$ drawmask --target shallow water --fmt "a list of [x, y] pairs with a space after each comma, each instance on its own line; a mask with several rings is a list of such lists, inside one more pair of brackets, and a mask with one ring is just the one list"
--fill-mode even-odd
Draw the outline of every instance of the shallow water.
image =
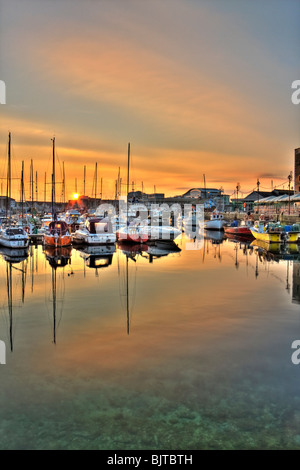
[[292, 363], [292, 342], [300, 337], [300, 257], [297, 246], [291, 254], [266, 253], [263, 249], [227, 239], [219, 241], [206, 237], [203, 246], [193, 250], [186, 248], [186, 239], [176, 241], [181, 251], [158, 256], [152, 255], [146, 245], [130, 252], [124, 247], [116, 247], [110, 255], [95, 258], [74, 248], [63, 253], [65, 265], [56, 267], [53, 256], [58, 253], [45, 253], [42, 246], [30, 247], [28, 258], [10, 263], [3, 252], [0, 262], [1, 283], [0, 338], [6, 345], [6, 364], [0, 365], [0, 449], [194, 450], [199, 449], [300, 449], [300, 366]]

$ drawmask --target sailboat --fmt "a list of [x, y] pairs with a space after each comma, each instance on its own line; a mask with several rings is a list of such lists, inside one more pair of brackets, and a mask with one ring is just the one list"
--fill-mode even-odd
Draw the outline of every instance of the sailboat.
[[128, 143], [128, 154], [127, 177], [127, 192], [126, 213], [127, 211], [126, 218], [126, 225], [118, 229], [117, 234], [117, 239], [124, 242], [135, 243], [145, 243], [148, 239], [148, 235], [146, 230], [144, 226], [138, 218], [134, 219], [131, 222], [128, 216], [129, 208], [128, 202], [129, 186], [129, 179], [130, 157], [130, 143]]
[[116, 235], [113, 230], [111, 222], [106, 218], [94, 217], [86, 220], [85, 225], [77, 230], [75, 232], [72, 236], [72, 240], [74, 244], [76, 243], [80, 245], [101, 245], [114, 244], [116, 240]]
[[49, 224], [48, 228], [43, 235], [43, 241], [44, 245], [49, 246], [56, 247], [63, 247], [71, 245], [72, 240], [68, 225], [64, 220], [58, 220], [57, 216], [55, 212], [55, 136], [52, 140], [53, 144], [53, 155], [52, 162], [53, 166], [52, 177], [52, 220]]
[[7, 200], [6, 215], [6, 221], [5, 225], [1, 226], [0, 233], [0, 245], [1, 245], [7, 248], [27, 248], [29, 244], [29, 237], [25, 230], [21, 227], [16, 226], [12, 223], [11, 218], [11, 134], [9, 131], [8, 148], [8, 157], [7, 180], [7, 195], [6, 202]]
[[[127, 196], [126, 211], [125, 226], [119, 228], [117, 232], [117, 239], [123, 242], [136, 243], [149, 243], [159, 241], [168, 241], [181, 235], [181, 230], [177, 229], [177, 228], [164, 223], [165, 217], [164, 210], [156, 209], [150, 211], [146, 210], [143, 204], [140, 208], [138, 205], [134, 205], [134, 212], [134, 216], [129, 217], [129, 205], [128, 201], [129, 187], [130, 152], [130, 142], [128, 145], [128, 157], [127, 180]], [[157, 223], [152, 224], [153, 220]]]

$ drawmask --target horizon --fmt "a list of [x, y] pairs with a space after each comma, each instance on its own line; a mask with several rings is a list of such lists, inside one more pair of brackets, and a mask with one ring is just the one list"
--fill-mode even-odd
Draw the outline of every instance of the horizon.
[[156, 1], [141, 4], [135, 0], [108, 2], [102, 1], [64, 0], [58, 3], [32, 0], [0, 0], [0, 52], [1, 78], [6, 84], [6, 104], [1, 104], [0, 153], [1, 196], [5, 194], [8, 131], [12, 132], [12, 196], [18, 200], [22, 160], [25, 164], [25, 195], [28, 200], [30, 163], [33, 159], [34, 180], [37, 171], [39, 199], [43, 198], [45, 172], [47, 176], [47, 199], [52, 198], [50, 189], [52, 150], [51, 137], [56, 136], [57, 181], [61, 180], [63, 163], [66, 177], [66, 201], [76, 192], [82, 195], [84, 166], [86, 166], [86, 195], [92, 196], [96, 162], [98, 196], [102, 177], [104, 198], [113, 199], [119, 166], [124, 183], [127, 177], [127, 144], [131, 144], [130, 186], [148, 193], [163, 193], [167, 196], [181, 195], [190, 189], [204, 186], [204, 174], [207, 187], [222, 189], [231, 197], [240, 183], [239, 195], [250, 194], [260, 179], [260, 190], [288, 189], [288, 174], [294, 171], [294, 150], [300, 146], [299, 131], [300, 106], [292, 103], [292, 83], [300, 77], [298, 44], [300, 39], [298, 24], [300, 5], [294, 1], [264, 0], [256, 4], [247, 0], [201, 1], [166, 0], [163, 4]]

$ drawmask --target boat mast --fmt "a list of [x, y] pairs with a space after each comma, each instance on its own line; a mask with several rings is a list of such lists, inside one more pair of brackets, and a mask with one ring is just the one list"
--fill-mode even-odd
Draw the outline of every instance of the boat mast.
[[21, 181], [21, 202], [22, 224], [23, 226], [24, 210], [24, 161], [22, 161]]
[[6, 208], [6, 218], [10, 220], [11, 214], [11, 134], [9, 131], [8, 150], [8, 159], [7, 178], [7, 189]]
[[36, 200], [35, 198], [37, 204], [38, 201], [38, 175], [36, 170]]
[[86, 195], [86, 167], [84, 164], [84, 183], [83, 194]]
[[95, 207], [97, 207], [97, 201], [96, 203], [97, 193], [97, 161], [95, 164]]
[[33, 170], [33, 161], [31, 158], [30, 173], [30, 183], [31, 201], [31, 214], [33, 214], [33, 207], [34, 195], [33, 197], [34, 192], [33, 187], [34, 187]]
[[129, 178], [130, 162], [130, 143], [128, 143], [128, 157], [127, 174], [127, 223], [128, 221], [128, 202], [129, 186]]
[[65, 172], [64, 161], [63, 164], [63, 177], [62, 192], [62, 202], [65, 203]]
[[53, 143], [52, 162], [52, 201], [52, 216], [54, 220], [54, 213], [55, 195], [55, 137], [52, 138], [54, 139], [51, 139]]
[[128, 263], [128, 257], [126, 254], [126, 301], [127, 319], [127, 334], [129, 335], [130, 322], [129, 307], [129, 288]]

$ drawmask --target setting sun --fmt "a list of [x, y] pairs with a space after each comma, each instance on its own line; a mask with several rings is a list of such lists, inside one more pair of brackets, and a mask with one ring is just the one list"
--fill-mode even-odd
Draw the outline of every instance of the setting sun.
[[74, 193], [73, 195], [73, 199], [76, 200], [78, 200], [79, 196], [79, 194], [78, 193]]

